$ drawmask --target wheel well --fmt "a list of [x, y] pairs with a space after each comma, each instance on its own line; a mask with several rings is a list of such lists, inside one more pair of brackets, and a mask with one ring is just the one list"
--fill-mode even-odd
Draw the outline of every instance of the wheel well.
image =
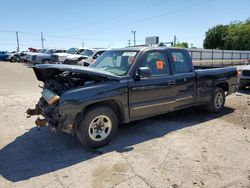
[[119, 122], [123, 122], [124, 118], [123, 113], [123, 111], [119, 103], [113, 100], [105, 100], [107, 101], [103, 101], [91, 104], [85, 107], [85, 111], [90, 108], [94, 106], [107, 106], [109, 107], [117, 114]]
[[229, 90], [229, 88], [228, 83], [227, 83], [223, 82], [225, 83], [220, 83], [214, 86], [216, 87], [220, 87], [221, 88], [226, 92], [230, 91]]

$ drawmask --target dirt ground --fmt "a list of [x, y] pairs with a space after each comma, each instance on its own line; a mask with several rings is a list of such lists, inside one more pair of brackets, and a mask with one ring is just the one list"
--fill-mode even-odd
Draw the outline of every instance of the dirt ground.
[[46, 128], [39, 129], [34, 126], [34, 118], [27, 119], [25, 112], [28, 107], [33, 107], [40, 96], [41, 91], [32, 70], [23, 64], [0, 62], [0, 184], [0, 188], [17, 187], [26, 187], [30, 188], [43, 187], [91, 187], [95, 188], [104, 187], [118, 187], [122, 188], [129, 187], [156, 187], [160, 188], [171, 187], [175, 188], [184, 187], [250, 187], [250, 90], [241, 91], [227, 98], [225, 110], [218, 114], [210, 114], [199, 107], [179, 111], [132, 123], [121, 127], [117, 136], [111, 144], [100, 149], [91, 151], [87, 150], [78, 143], [75, 138], [70, 135], [61, 133], [55, 135]]

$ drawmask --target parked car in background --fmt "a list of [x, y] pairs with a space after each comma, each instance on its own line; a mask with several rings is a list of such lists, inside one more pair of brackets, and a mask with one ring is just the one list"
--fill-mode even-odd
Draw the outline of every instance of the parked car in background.
[[15, 54], [18, 52], [15, 51], [11, 51], [13, 52], [8, 53], [7, 52], [8, 56], [6, 60], [10, 61], [11, 62], [15, 62], [16, 60]]
[[246, 89], [247, 86], [250, 86], [250, 65], [246, 65], [244, 66], [237, 66], [237, 67], [240, 72], [240, 83], [239, 88], [242, 89]]
[[19, 52], [18, 51], [15, 55], [14, 53], [15, 60], [18, 62], [26, 62], [27, 55], [31, 52], [28, 51], [23, 51]]
[[95, 49], [86, 49], [88, 48], [84, 49], [80, 54], [75, 54], [67, 56], [63, 63], [62, 64], [78, 65], [78, 64], [82, 59], [86, 59], [92, 56], [96, 51]]
[[89, 65], [94, 63], [97, 58], [102, 54], [108, 50], [109, 49], [97, 49], [94, 54], [93, 53], [90, 57], [84, 58], [77, 63], [80, 65], [85, 66], [89, 66]]
[[38, 52], [32, 52], [28, 53], [26, 57], [26, 61], [29, 63], [33, 63], [31, 62], [35, 61], [37, 55], [44, 53], [48, 50], [46, 49], [39, 49]]
[[7, 51], [0, 51], [0, 60], [4, 60], [2, 61], [8, 60], [9, 55]]
[[35, 57], [37, 58], [32, 62], [35, 64], [44, 63], [42, 64], [47, 64], [51, 62], [51, 55], [55, 53], [64, 53], [67, 51], [63, 49], [48, 49], [45, 53], [39, 54]]
[[84, 52], [85, 48], [72, 48], [68, 49], [65, 53], [55, 53], [52, 55], [51, 56], [51, 63], [56, 64], [60, 64], [65, 61], [65, 59], [69, 56], [73, 54], [80, 54], [83, 50]]

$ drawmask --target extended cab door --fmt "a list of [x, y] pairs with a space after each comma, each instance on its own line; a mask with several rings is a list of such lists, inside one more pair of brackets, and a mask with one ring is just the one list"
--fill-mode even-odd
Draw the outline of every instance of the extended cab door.
[[150, 116], [167, 112], [172, 110], [174, 106], [176, 93], [175, 86], [175, 78], [172, 74], [169, 61], [167, 57], [166, 51], [160, 50], [150, 50], [145, 53], [139, 62], [139, 66], [136, 68], [142, 67], [146, 67], [150, 68], [152, 74], [150, 77], [137, 79], [131, 78], [128, 83], [129, 93], [128, 98], [129, 102], [130, 116], [131, 120], [139, 119], [141, 118]]
[[176, 100], [174, 107], [175, 109], [182, 108], [186, 106], [192, 105], [195, 99], [196, 94], [195, 93], [196, 84], [197, 80], [196, 74], [193, 68], [193, 66], [189, 55], [187, 51], [182, 49], [169, 49], [168, 52], [169, 57], [175, 77]]

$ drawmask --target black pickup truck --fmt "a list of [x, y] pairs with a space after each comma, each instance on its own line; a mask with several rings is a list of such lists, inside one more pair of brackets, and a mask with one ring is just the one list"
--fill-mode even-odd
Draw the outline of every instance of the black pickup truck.
[[160, 47], [133, 47], [127, 48], [110, 50], [101, 55], [94, 64], [89, 67], [66, 65], [37, 65], [33, 66], [34, 71], [38, 80], [44, 82], [42, 96], [34, 109], [27, 109], [28, 115], [42, 115], [44, 119], [37, 118], [36, 122], [37, 126], [43, 126], [50, 125], [52, 129], [74, 134], [85, 147], [95, 148], [103, 146], [110, 142], [117, 132], [118, 124], [125, 123], [193, 106], [199, 105], [203, 105], [211, 112], [220, 112], [224, 106], [226, 96], [236, 92], [238, 85], [238, 72], [236, 68], [232, 67], [223, 68], [203, 69], [199, 67], [194, 67], [187, 51], [183, 49]]

